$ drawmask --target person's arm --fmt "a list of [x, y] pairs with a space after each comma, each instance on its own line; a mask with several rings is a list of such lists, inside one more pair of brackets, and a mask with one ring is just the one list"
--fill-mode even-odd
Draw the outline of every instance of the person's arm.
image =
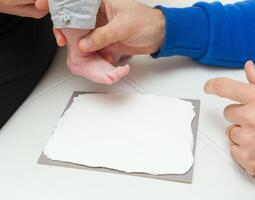
[[247, 60], [251, 60], [255, 61], [255, 0], [247, 0], [239, 3], [223, 5], [219, 2], [209, 3], [200, 2], [195, 4], [193, 7], [185, 8], [168, 8], [161, 6], [157, 7], [164, 13], [166, 20], [166, 33], [164, 42], [159, 52], [152, 54], [154, 58], [176, 55], [188, 56], [201, 63], [204, 64], [239, 68], [244, 66], [244, 64]]
[[23, 17], [41, 18], [45, 16], [48, 12], [48, 1], [46, 0], [0, 0], [0, 13], [15, 15]]

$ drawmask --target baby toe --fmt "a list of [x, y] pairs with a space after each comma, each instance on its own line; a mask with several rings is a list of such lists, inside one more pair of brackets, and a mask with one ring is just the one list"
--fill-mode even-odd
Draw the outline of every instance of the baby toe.
[[123, 77], [129, 74], [130, 68], [130, 66], [128, 65], [125, 66], [116, 68], [116, 71], [120, 77]]
[[107, 75], [105, 79], [104, 84], [111, 85], [114, 83], [114, 82], [111, 76]]
[[113, 72], [109, 74], [108, 73], [108, 77], [110, 77], [113, 82], [117, 82], [120, 78], [121, 77], [117, 74], [119, 73]]

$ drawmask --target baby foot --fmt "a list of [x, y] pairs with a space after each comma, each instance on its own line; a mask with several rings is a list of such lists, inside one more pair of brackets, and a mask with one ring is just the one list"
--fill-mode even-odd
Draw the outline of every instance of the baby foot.
[[125, 66], [115, 68], [114, 70], [108, 73], [107, 72], [107, 76], [111, 79], [112, 83], [110, 83], [110, 84], [114, 83], [118, 81], [123, 77], [127, 75], [128, 75], [130, 68], [130, 66], [129, 65], [125, 65]]
[[[64, 28], [66, 29], [60, 29], [63, 33], [67, 40], [67, 48], [68, 52], [67, 59], [67, 64], [70, 69], [72, 73], [86, 78], [97, 83], [107, 84], [110, 85], [116, 82], [129, 73], [130, 68], [128, 65], [121, 67], [114, 67], [113, 64], [115, 64], [119, 61], [120, 55], [114, 55], [107, 59], [103, 57], [97, 53], [89, 54], [85, 54], [80, 51], [78, 44], [80, 39], [88, 34], [92, 30]], [[109, 62], [105, 61], [109, 59]]]
[[115, 67], [106, 61], [99, 55], [97, 53], [87, 56], [80, 56], [68, 55], [67, 60], [68, 67], [70, 68], [71, 72], [79, 76], [81, 76], [87, 78], [92, 81], [98, 83], [110, 85], [120, 80], [120, 79], [128, 74], [130, 69], [129, 65], [127, 65], [120, 67]]

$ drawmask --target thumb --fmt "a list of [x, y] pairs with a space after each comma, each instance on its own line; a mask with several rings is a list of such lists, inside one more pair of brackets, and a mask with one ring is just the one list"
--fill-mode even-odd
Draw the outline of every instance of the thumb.
[[253, 62], [251, 61], [247, 61], [249, 62], [246, 62], [245, 66], [245, 70], [246, 76], [248, 80], [251, 84], [255, 84], [255, 66]]
[[86, 52], [91, 52], [100, 50], [109, 45], [123, 40], [123, 37], [124, 35], [120, 33], [119, 25], [118, 25], [114, 20], [104, 26], [98, 28], [94, 30], [88, 35], [84, 38], [80, 40], [79, 45], [81, 51]]

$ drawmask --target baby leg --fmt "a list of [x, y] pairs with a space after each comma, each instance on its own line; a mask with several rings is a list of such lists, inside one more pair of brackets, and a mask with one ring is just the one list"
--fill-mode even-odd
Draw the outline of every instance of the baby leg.
[[129, 73], [129, 67], [128, 65], [121, 67], [115, 67], [102, 58], [98, 53], [89, 54], [85, 54], [80, 51], [78, 45], [79, 39], [89, 33], [89, 30], [73, 29], [68, 28], [66, 29], [61, 29], [66, 38], [68, 42], [67, 44], [68, 50], [67, 60], [67, 64], [70, 70], [75, 74], [80, 76], [85, 77], [97, 83], [110, 84], [116, 82], [121, 78], [125, 76]]

